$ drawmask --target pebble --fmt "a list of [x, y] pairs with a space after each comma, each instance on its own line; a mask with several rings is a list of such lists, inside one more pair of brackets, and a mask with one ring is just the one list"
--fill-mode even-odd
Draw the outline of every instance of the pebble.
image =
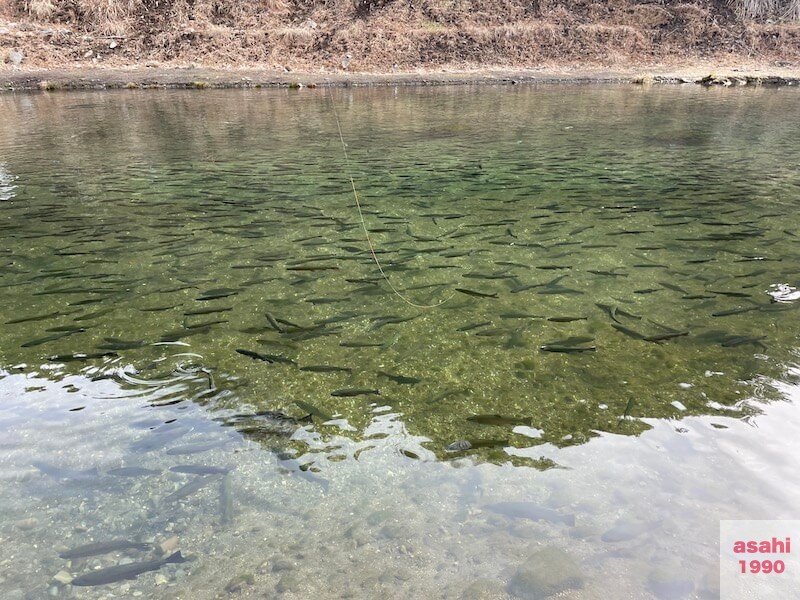
[[548, 547], [531, 555], [518, 569], [508, 586], [508, 591], [512, 594], [525, 600], [539, 600], [570, 589], [580, 588], [584, 587], [584, 578], [579, 568], [569, 555], [555, 547]]
[[5, 61], [12, 64], [12, 65], [16, 66], [20, 65], [24, 58], [23, 53], [18, 51], [12, 50], [8, 50]]
[[173, 536], [160, 543], [159, 547], [163, 555], [164, 554], [172, 553], [178, 546], [179, 540], [179, 536]]
[[165, 585], [168, 581], [166, 577], [162, 574], [158, 573], [155, 577], [154, 582], [156, 586]]
[[296, 591], [300, 586], [300, 579], [295, 574], [289, 573], [282, 576], [278, 582], [276, 586], [276, 592], [281, 593]]
[[72, 582], [73, 578], [71, 574], [66, 571], [62, 570], [55, 574], [53, 580], [63, 585], [66, 585]]
[[29, 530], [35, 528], [38, 524], [38, 519], [34, 518], [29, 518], [27, 519], [22, 519], [14, 522], [14, 526], [19, 529], [24, 530]]
[[246, 585], [253, 585], [255, 582], [255, 578], [253, 574], [245, 573], [236, 576], [233, 578], [225, 585], [224, 590], [230, 593], [238, 592]]
[[461, 595], [461, 600], [498, 600], [506, 598], [505, 592], [501, 584], [496, 581], [488, 579], [478, 579], [468, 586]]

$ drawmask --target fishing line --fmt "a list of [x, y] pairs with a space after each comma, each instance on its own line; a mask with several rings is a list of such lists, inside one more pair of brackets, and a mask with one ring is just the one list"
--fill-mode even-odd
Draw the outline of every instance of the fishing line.
[[416, 303], [406, 297], [396, 288], [393, 285], [384, 271], [378, 258], [368, 231], [359, 198], [356, 186], [350, 168], [349, 159], [334, 99], [329, 86], [328, 90], [331, 103], [344, 156], [347, 175], [350, 182], [361, 224], [371, 255], [383, 278], [395, 295], [408, 304], [417, 308], [435, 308], [447, 302], [455, 296], [455, 291], [448, 297], [434, 304], [422, 304]]

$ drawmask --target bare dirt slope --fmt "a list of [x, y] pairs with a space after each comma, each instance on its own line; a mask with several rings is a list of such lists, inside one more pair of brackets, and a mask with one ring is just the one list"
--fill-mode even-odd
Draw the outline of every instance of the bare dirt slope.
[[800, 22], [744, 21], [724, 1], [714, 0], [391, 0], [0, 0], [0, 58], [5, 58], [5, 69], [71, 70], [104, 67], [118, 68], [173, 65], [244, 69], [255, 66], [277, 72], [344, 73], [388, 73], [495, 68], [508, 70], [582, 68], [628, 72], [648, 65], [745, 64], [795, 71], [800, 63]]

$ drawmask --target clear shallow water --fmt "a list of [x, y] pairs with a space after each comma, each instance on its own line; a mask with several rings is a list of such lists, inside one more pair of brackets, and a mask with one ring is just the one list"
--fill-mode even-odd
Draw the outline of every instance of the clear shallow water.
[[[569, 597], [707, 597], [715, 597], [717, 523], [720, 518], [789, 518], [798, 495], [790, 470], [796, 419], [797, 302], [771, 302], [779, 284], [798, 285], [799, 150], [796, 126], [786, 121], [797, 94], [772, 90], [569, 88], [333, 91], [351, 161], [345, 164], [327, 91], [89, 94], [2, 97], [0, 188], [3, 322], [0, 330], [3, 516], [0, 538], [13, 549], [1, 586], [17, 597], [71, 596], [215, 597], [235, 574], [253, 575], [242, 591], [297, 597], [460, 597], [472, 583], [499, 598], [529, 555], [546, 546], [562, 549], [578, 564], [586, 585]], [[120, 537], [159, 543], [175, 535], [188, 562], [103, 587], [64, 587], [50, 581], [61, 569], [73, 575], [151, 555], [136, 551], [68, 561], [57, 552], [88, 542]], [[237, 467], [181, 500], [169, 496], [195, 475], [169, 471], [182, 463]], [[392, 284], [413, 302], [440, 306], [418, 309], [391, 292], [372, 261], [348, 185], [353, 174], [376, 251]], [[536, 521], [497, 513], [487, 505], [520, 500], [557, 512]], [[466, 419], [488, 413], [519, 420], [494, 426]], [[157, 472], [131, 477], [114, 474], [119, 467], [144, 467]], [[299, 419], [314, 410], [312, 422], [278, 422], [266, 409]], [[446, 452], [457, 439], [492, 447]], [[378, 390], [378, 394], [334, 396], [333, 391]]]

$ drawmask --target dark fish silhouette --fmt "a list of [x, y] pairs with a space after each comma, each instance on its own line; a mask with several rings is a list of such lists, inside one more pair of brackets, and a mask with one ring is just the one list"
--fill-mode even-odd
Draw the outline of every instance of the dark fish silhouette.
[[166, 558], [114, 566], [90, 572], [80, 576], [72, 580], [71, 584], [75, 586], [89, 586], [102, 585], [128, 579], [135, 579], [139, 574], [160, 569], [164, 565], [170, 563], [182, 563], [187, 561], [179, 551]]
[[455, 288], [455, 291], [468, 295], [475, 297], [486, 298], [498, 298], [498, 293], [486, 293], [468, 289], [462, 288]]
[[532, 418], [513, 417], [494, 414], [480, 414], [467, 417], [467, 420], [476, 423], [490, 425], [520, 425], [531, 426]]

